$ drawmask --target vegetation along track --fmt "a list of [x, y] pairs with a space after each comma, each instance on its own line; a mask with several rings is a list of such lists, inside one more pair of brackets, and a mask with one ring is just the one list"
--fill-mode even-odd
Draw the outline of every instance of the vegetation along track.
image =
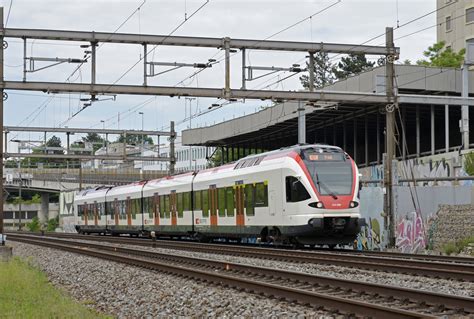
[[[292, 250], [236, 245], [212, 244], [165, 240], [158, 240], [155, 245], [161, 248], [183, 250], [196, 252], [217, 254], [282, 261], [300, 263], [327, 264], [362, 269], [414, 275], [474, 282], [474, 263], [472, 258], [456, 258], [452, 260], [446, 258], [443, 262], [436, 260], [428, 260], [423, 254], [421, 259], [416, 255], [411, 258], [402, 258], [395, 253], [394, 257], [384, 255], [380, 257], [372, 254], [366, 255], [358, 253], [350, 254], [345, 251], [341, 253], [337, 252]], [[74, 234], [54, 233], [50, 233], [46, 235], [56, 237], [97, 241], [131, 245], [152, 246], [152, 240], [124, 237], [100, 236], [87, 236]], [[15, 232], [9, 235], [14, 236]]]
[[233, 263], [159, 253], [143, 249], [133, 249], [88, 242], [77, 242], [65, 239], [24, 235], [11, 235], [12, 240], [64, 250], [142, 267], [244, 290], [256, 293], [297, 302], [338, 312], [346, 316], [371, 316], [383, 318], [424, 318], [438, 316], [465, 316], [474, 315], [474, 298], [455, 296], [412, 289], [346, 280], [306, 274], [300, 272], [286, 271]]

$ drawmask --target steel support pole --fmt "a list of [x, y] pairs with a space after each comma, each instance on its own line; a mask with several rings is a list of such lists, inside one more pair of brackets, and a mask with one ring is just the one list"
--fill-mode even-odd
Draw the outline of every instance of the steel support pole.
[[358, 119], [354, 118], [353, 123], [353, 157], [355, 162], [357, 163], [357, 120]]
[[364, 125], [364, 129], [365, 137], [364, 135], [365, 143], [365, 161], [366, 167], [369, 166], [369, 152], [368, 147], [369, 149], [368, 142], [368, 116], [366, 113], [365, 118]]
[[91, 82], [92, 84], [96, 84], [96, 49], [97, 43], [95, 42], [91, 42]]
[[418, 105], [416, 105], [416, 156], [419, 157], [420, 157], [421, 153], [420, 132], [420, 106]]
[[313, 52], [309, 52], [309, 91], [312, 92], [314, 91], [314, 84], [315, 76], [314, 71], [315, 67], [314, 54]]
[[26, 82], [27, 68], [27, 38], [23, 38], [23, 82]]
[[226, 98], [230, 98], [230, 38], [226, 37], [225, 39], [224, 37], [225, 58], [225, 96]]
[[445, 152], [449, 152], [450, 145], [449, 144], [449, 106], [447, 103], [445, 106]]
[[[464, 104], [461, 108], [461, 128], [463, 148], [465, 149], [469, 149], [470, 140], [469, 137], [469, 106]], [[462, 93], [461, 95], [463, 98], [467, 98], [469, 94], [469, 66], [465, 62], [462, 68]]]
[[245, 75], [246, 69], [246, 55], [245, 57], [246, 51], [244, 47], [242, 50], [241, 48], [242, 56], [242, 84], [241, 89], [244, 90], [246, 89], [246, 73]]
[[19, 217], [19, 225], [18, 230], [21, 231], [22, 229], [22, 220], [21, 216], [22, 212], [22, 185], [21, 166], [21, 162], [20, 158], [18, 162], [19, 178]]
[[147, 86], [147, 44], [143, 44], [144, 53], [143, 62], [143, 68], [144, 66], [143, 73], [144, 78], [143, 83], [144, 86]]
[[333, 127], [333, 144], [335, 147], [337, 143], [336, 134], [336, 124], [334, 120]]
[[377, 155], [376, 160], [377, 158], [377, 164], [380, 164], [381, 156], [381, 149], [380, 130], [380, 116], [379, 112], [377, 112], [376, 117], [376, 149]]
[[83, 190], [82, 189], [83, 174], [82, 165], [82, 160], [79, 160], [79, 191]]
[[406, 134], [406, 107], [403, 107], [402, 110], [402, 115], [401, 124], [400, 124], [402, 128], [401, 131], [402, 141], [401, 146], [402, 144], [402, 156], [403, 160], [405, 160], [407, 155], [407, 151]]
[[[4, 246], [5, 242], [3, 234], [4, 234], [4, 213], [3, 209], [4, 203], [3, 193], [4, 195], [3, 176], [4, 170], [3, 166], [4, 146], [3, 135], [0, 139], [0, 176], [2, 179], [2, 187], [0, 191], [0, 234], [2, 238], [1, 241], [1, 245]], [[4, 57], [3, 40], [4, 42], [3, 31], [0, 35], [0, 80], [3, 84], [4, 78]], [[0, 99], [0, 131], [3, 132], [3, 128], [4, 124], [3, 119], [3, 95], [4, 91], [2, 86], [0, 89], [1, 96]], [[3, 30], [4, 26], [3, 11], [3, 7], [0, 7], [0, 26]], [[4, 142], [7, 143], [7, 141]]]
[[435, 153], [435, 112], [434, 105], [431, 105], [430, 108], [430, 128], [431, 144], [430, 142], [431, 148], [431, 155], [434, 155]]
[[347, 151], [347, 142], [346, 133], [347, 129], [346, 125], [346, 121], [343, 121], [343, 147], [344, 151], [348, 152]]
[[305, 109], [302, 105], [301, 101], [298, 101], [298, 144], [304, 144], [306, 143], [306, 139], [305, 114]]
[[175, 162], [176, 164], [175, 155], [175, 140], [176, 136], [175, 127], [175, 123], [176, 122], [172, 121], [170, 123], [170, 130], [171, 134], [170, 139], [170, 156], [169, 154], [170, 160], [170, 167], [169, 171], [170, 175], [174, 174], [175, 172]]
[[394, 159], [396, 138], [395, 137], [394, 127], [395, 121], [395, 113], [396, 103], [394, 93], [394, 56], [395, 50], [393, 40], [393, 28], [386, 28], [386, 43], [387, 51], [390, 52], [390, 60], [387, 55], [386, 70], [386, 93], [387, 97], [386, 128], [386, 155], [384, 174], [385, 196], [384, 207], [385, 205], [385, 227], [388, 227], [389, 247], [395, 247], [395, 213], [393, 207], [393, 181], [392, 160]]
[[70, 133], [68, 133], [70, 132], [66, 133], [67, 141], [67, 146], [66, 151], [67, 149], [67, 154], [70, 154]]

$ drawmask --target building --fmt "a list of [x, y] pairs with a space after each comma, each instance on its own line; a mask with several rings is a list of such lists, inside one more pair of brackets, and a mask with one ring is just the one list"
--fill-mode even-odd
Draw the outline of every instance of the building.
[[437, 0], [437, 27], [437, 42], [444, 41], [447, 47], [456, 52], [466, 47], [466, 43], [474, 43], [474, 0]]
[[[175, 141], [175, 155], [176, 159], [175, 170], [176, 173], [185, 172], [192, 170], [201, 170], [206, 168], [209, 166], [208, 159], [213, 153], [215, 149], [214, 147], [193, 146], [186, 146], [182, 145], [180, 136], [178, 136]], [[169, 162], [151, 161], [135, 161], [135, 168], [145, 170], [161, 171], [169, 169]], [[159, 150], [146, 150], [141, 154], [144, 156], [155, 156], [159, 153], [160, 157], [169, 157], [170, 153], [170, 149], [169, 144], [160, 145]]]

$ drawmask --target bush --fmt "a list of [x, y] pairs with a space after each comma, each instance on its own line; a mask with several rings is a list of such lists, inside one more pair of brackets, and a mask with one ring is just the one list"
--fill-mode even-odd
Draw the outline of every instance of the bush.
[[463, 249], [469, 245], [469, 244], [474, 243], [474, 236], [470, 236], [455, 242], [450, 242], [442, 246], [442, 251], [448, 255], [450, 255], [453, 253], [459, 254]]
[[32, 232], [36, 232], [40, 231], [40, 223], [38, 217], [34, 217], [31, 222], [26, 224], [26, 227]]
[[59, 216], [55, 217], [57, 218], [49, 219], [48, 222], [47, 227], [47, 231], [51, 231], [50, 232], [57, 230], [56, 229], [59, 225]]

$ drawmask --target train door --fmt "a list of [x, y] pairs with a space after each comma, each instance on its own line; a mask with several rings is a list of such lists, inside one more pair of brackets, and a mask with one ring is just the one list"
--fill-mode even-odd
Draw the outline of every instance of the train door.
[[126, 204], [127, 223], [128, 226], [130, 226], [132, 225], [132, 211], [131, 213], [132, 208], [131, 201], [130, 197], [127, 197], [125, 204]]
[[269, 193], [268, 204], [269, 208], [269, 212], [270, 216], [275, 216], [276, 212], [276, 197], [275, 190], [270, 190]]
[[95, 201], [93, 205], [94, 211], [94, 225], [97, 226], [98, 224], [98, 203]]
[[209, 189], [209, 194], [210, 204], [209, 202], [210, 210], [210, 225], [213, 226], [217, 226], [217, 211], [218, 207], [217, 202], [217, 190], [216, 185], [211, 185]]
[[160, 209], [160, 204], [159, 195], [158, 193], [154, 193], [153, 202], [154, 219], [154, 223], [155, 225], [159, 225], [160, 223], [160, 219], [159, 215]]
[[244, 209], [244, 188], [243, 181], [238, 181], [237, 183], [236, 181], [235, 194], [236, 215], [236, 225], [239, 226], [244, 226], [245, 224]]
[[87, 227], [88, 223], [88, 209], [89, 211], [88, 207], [89, 208], [87, 203], [84, 203], [84, 222]]
[[114, 221], [116, 226], [120, 225], [119, 224], [119, 203], [118, 199], [115, 199], [114, 202]]
[[177, 201], [176, 191], [172, 191], [170, 195], [170, 200], [171, 218], [171, 225], [173, 225], [173, 226], [177, 225], [177, 210], [176, 199]]

